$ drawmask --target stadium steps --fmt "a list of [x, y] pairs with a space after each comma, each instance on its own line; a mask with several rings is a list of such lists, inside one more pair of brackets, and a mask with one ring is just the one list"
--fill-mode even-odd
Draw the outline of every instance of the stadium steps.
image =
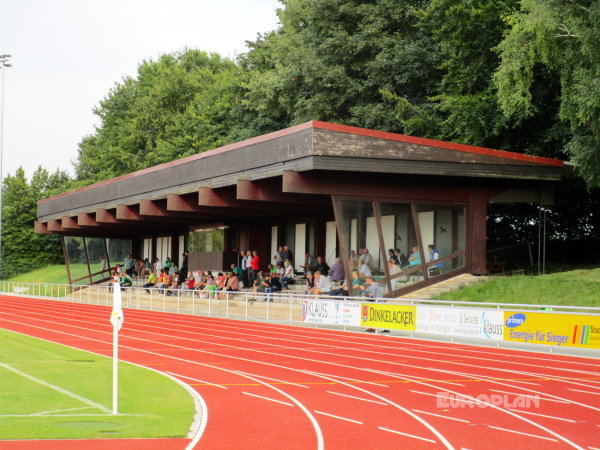
[[415, 299], [428, 300], [437, 298], [440, 294], [457, 290], [464, 287], [472, 286], [487, 280], [488, 276], [475, 276], [471, 274], [461, 274], [457, 276], [440, 282], [435, 284], [409, 293], [399, 297], [401, 299]]

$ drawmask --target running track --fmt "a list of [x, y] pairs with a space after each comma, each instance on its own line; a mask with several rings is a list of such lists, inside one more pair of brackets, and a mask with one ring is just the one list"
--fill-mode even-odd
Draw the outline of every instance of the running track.
[[[206, 426], [196, 448], [213, 449], [320, 449], [408, 448], [499, 449], [548, 449], [563, 448], [600, 449], [600, 360], [488, 348], [362, 334], [125, 309], [125, 323], [120, 333], [120, 358], [165, 372], [191, 385], [208, 405], [203, 414]], [[111, 330], [108, 307], [0, 296], [0, 327], [101, 354], [111, 355]], [[0, 443], [0, 448], [71, 448], [51, 441]], [[440, 392], [454, 393], [458, 407], [437, 407]], [[190, 440], [154, 441], [157, 448], [184, 449]], [[111, 441], [110, 448], [152, 448], [146, 441], [123, 440], [124, 446]], [[510, 404], [497, 406], [485, 403], [482, 394], [504, 396]], [[540, 398], [538, 406], [513, 403], [517, 395], [522, 399]], [[85, 448], [107, 447], [106, 441], [95, 441]]]

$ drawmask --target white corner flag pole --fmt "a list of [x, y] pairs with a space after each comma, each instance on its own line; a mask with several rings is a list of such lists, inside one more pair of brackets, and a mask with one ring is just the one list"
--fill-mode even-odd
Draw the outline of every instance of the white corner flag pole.
[[113, 286], [113, 308], [110, 321], [113, 326], [113, 385], [112, 414], [117, 416], [118, 412], [118, 333], [124, 320], [122, 308], [121, 289], [118, 277], [116, 277]]

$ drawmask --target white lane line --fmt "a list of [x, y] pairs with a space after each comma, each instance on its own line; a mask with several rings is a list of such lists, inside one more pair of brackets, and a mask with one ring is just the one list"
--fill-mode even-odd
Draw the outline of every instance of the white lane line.
[[259, 398], [273, 402], [282, 404], [293, 407], [294, 405], [290, 403], [267, 397], [262, 396], [255, 394], [250, 393], [242, 391], [243, 394], [250, 396]]
[[467, 423], [471, 423], [470, 421], [462, 419], [455, 418], [429, 412], [413, 409], [412, 411], [419, 413], [433, 416], [451, 420], [456, 421]]
[[588, 447], [589, 450], [600, 450], [599, 448], [593, 447]]
[[202, 380], [195, 378], [190, 377], [175, 373], [167, 371], [164, 373], [166, 373], [173, 376], [182, 378], [198, 382], [204, 384], [224, 389], [228, 389], [227, 387]]
[[409, 437], [420, 440], [436, 444], [436, 441], [429, 439], [398, 431], [389, 429], [385, 427], [377, 427], [381, 430], [385, 431], [404, 436]]
[[510, 410], [519, 413], [533, 415], [563, 421], [572, 423], [576, 423], [576, 421], [575, 420], [563, 418], [552, 416], [536, 413], [509, 408], [508, 409]]
[[[455, 385], [465, 387], [465, 385], [460, 383], [441, 380], [434, 380], [426, 378], [418, 378], [405, 375], [402, 376], [406, 378], [407, 379], [417, 381], [433, 381], [439, 383]], [[396, 375], [400, 376], [401, 375], [393, 372], [383, 371], [377, 369], [373, 369], [369, 368], [368, 370], [378, 373], [391, 376]]]
[[112, 414], [112, 411], [100, 404], [86, 398], [55, 385], [49, 383], [40, 379], [34, 377], [11, 366], [0, 362], [0, 366], [10, 371], [30, 380], [68, 396], [78, 400], [83, 403], [96, 408], [108, 414]]
[[527, 436], [545, 440], [556, 442], [558, 442], [556, 439], [527, 433], [522, 432], [514, 430], [506, 429], [504, 428], [487, 425], [490, 428], [508, 432]]
[[[408, 391], [411, 392], [423, 395], [436, 397], [439, 398], [447, 398], [447, 397], [436, 394], [427, 393], [419, 391], [411, 390]], [[452, 397], [452, 401], [461, 401], [459, 402], [478, 404], [478, 402], [476, 402], [460, 398], [458, 398], [454, 397], [453, 399]], [[458, 395], [462, 395], [464, 394], [460, 394]]]
[[600, 392], [594, 392], [581, 390], [568, 388], [568, 390], [578, 392], [590, 394], [595, 395], [600, 395]]
[[65, 409], [55, 410], [43, 411], [31, 414], [31, 415], [35, 416], [40, 415], [46, 415], [56, 413], [61, 413], [71, 411], [75, 411], [89, 409], [93, 408], [92, 406], [88, 406], [86, 407], [75, 408]]
[[[304, 388], [309, 388], [309, 386], [307, 386], [300, 384], [292, 382], [282, 380], [274, 378], [268, 377], [261, 375], [259, 375], [249, 374], [259, 378], [273, 381], [278, 382], [283, 384], [292, 385]], [[243, 374], [248, 375], [248, 373], [242, 371], [236, 371]]]
[[491, 392], [496, 392], [501, 393], [523, 397], [539, 398], [540, 400], [544, 400], [554, 402], [568, 404], [569, 402], [561, 400], [551, 399], [544, 397], [542, 397], [538, 394], [539, 395], [522, 394], [511, 392], [504, 391], [500, 390], [490, 389]]
[[[535, 426], [553, 435], [574, 447], [581, 448], [564, 437], [538, 424], [509, 411], [502, 409], [490, 404], [491, 407], [506, 412], [511, 415]], [[194, 349], [183, 346], [154, 341], [149, 339], [135, 338], [138, 340], [164, 345], [180, 349], [191, 350], [207, 354], [217, 355], [223, 357], [232, 357], [229, 355], [225, 355], [198, 349]], [[144, 349], [133, 347], [128, 348], [149, 354], [153, 354], [186, 362], [211, 367], [211, 366], [194, 361], [179, 358], [169, 355], [152, 352]], [[334, 365], [340, 367], [364, 370], [353, 366], [330, 362], [325, 362], [309, 358], [299, 357], [295, 357], [287, 355], [279, 355], [307, 361], [324, 363]], [[265, 365], [289, 369], [288, 367], [282, 366], [276, 364], [253, 360], [248, 358], [233, 357], [238, 360], [256, 362]], [[453, 448], [441, 434], [427, 424], [425, 424], [448, 448]], [[99, 341], [100, 340], [81, 336], [71, 333], [56, 331], [59, 333], [87, 340]], [[39, 326], [31, 325], [31, 323], [25, 323], [4, 319], [9, 322], [47, 330], [48, 328]], [[326, 378], [362, 391], [358, 386], [352, 386], [339, 380], [332, 379], [324, 376]], [[416, 382], [432, 388], [441, 389], [437, 386], [422, 382], [416, 381]], [[318, 447], [322, 448], [321, 434], [318, 434]], [[153, 333], [153, 335], [161, 336], [174, 337], [171, 335], [167, 335], [160, 333]], [[593, 407], [579, 403], [572, 402], [582, 406], [593, 409], [598, 409]], [[260, 353], [268, 353], [272, 355], [277, 353], [262, 351], [257, 351]], [[223, 345], [227, 347], [241, 349], [241, 347]], [[369, 392], [369, 393], [386, 401], [388, 400]], [[476, 378], [472, 375], [462, 374], [470, 378]], [[79, 326], [71, 325], [72, 328], [85, 328]], [[436, 369], [441, 372], [450, 373], [452, 372]], [[456, 395], [465, 395], [455, 392], [451, 392]], [[400, 406], [390, 402], [394, 406], [401, 408]], [[219, 367], [213, 367], [215, 369], [224, 370]], [[100, 332], [104, 334], [110, 334], [107, 332]], [[333, 357], [335, 354], [328, 353]], [[99, 342], [107, 343], [104, 340]], [[243, 349], [249, 351], [253, 349]], [[311, 421], [315, 420], [311, 416]], [[307, 370], [303, 372], [310, 373]], [[15, 315], [9, 313], [7, 315]], [[499, 384], [506, 384], [496, 382]], [[268, 386], [273, 388], [273, 386]]]
[[369, 384], [388, 388], [389, 386], [382, 384], [374, 382], [365, 381], [341, 376], [328, 374], [319, 372], [303, 370], [299, 369], [302, 372], [312, 373], [315, 374], [320, 375], [348, 380], [363, 384]]
[[[542, 386], [538, 383], [531, 382], [519, 381], [521, 380], [508, 379], [511, 383], [515, 383], [531, 385], [540, 386]], [[493, 380], [488, 380], [491, 381]]]
[[[98, 414], [100, 413], [94, 414], [83, 413], [81, 414], [56, 414], [49, 417], [114, 417], [112, 413], [106, 414]], [[39, 418], [40, 416], [36, 414], [8, 414], [6, 415], [0, 415], [0, 417], [32, 417]], [[119, 416], [148, 416], [150, 415], [144, 414], [119, 414]]]
[[342, 420], [358, 424], [363, 425], [363, 423], [359, 421], [351, 419], [346, 418], [339, 416], [323, 412], [315, 410], [314, 412], [317, 414], [323, 415]]
[[340, 393], [335, 392], [331, 391], [326, 391], [331, 394], [350, 398], [360, 400], [377, 404], [386, 406], [389, 404], [381, 402], [369, 399], [362, 398]]

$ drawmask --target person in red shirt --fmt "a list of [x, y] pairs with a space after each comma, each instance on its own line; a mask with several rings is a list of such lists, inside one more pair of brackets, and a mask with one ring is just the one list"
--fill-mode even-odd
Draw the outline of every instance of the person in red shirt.
[[252, 276], [251, 285], [253, 285], [254, 281], [255, 280], [260, 269], [260, 259], [257, 251], [254, 251], [253, 254], [252, 259], [250, 263], [250, 266], [252, 270]]

